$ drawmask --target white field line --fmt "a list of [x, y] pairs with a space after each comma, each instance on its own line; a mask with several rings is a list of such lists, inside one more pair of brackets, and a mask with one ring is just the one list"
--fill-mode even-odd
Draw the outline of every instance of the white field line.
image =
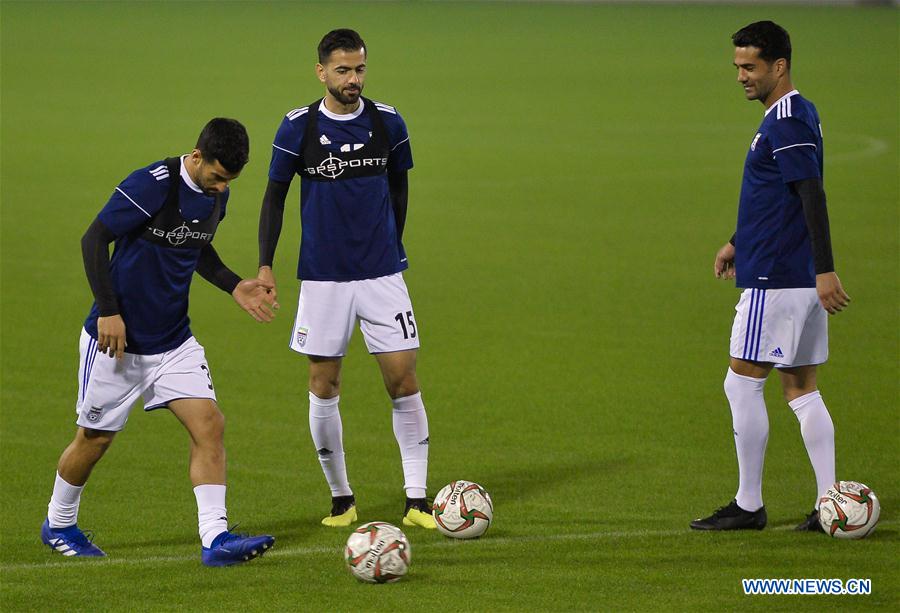
[[[585, 533], [489, 537], [478, 541], [479, 548], [534, 542], [598, 540], [624, 538], [657, 537], [667, 537], [694, 534], [698, 534], [685, 527], [685, 529], [620, 531], [598, 531]], [[130, 558], [126, 557], [101, 559], [88, 562], [90, 564], [115, 565], [145, 565], [151, 563], [178, 563], [195, 560], [199, 562], [198, 555], [160, 556]], [[290, 558], [321, 554], [340, 555], [340, 547], [329, 546], [301, 547], [276, 547], [265, 557]], [[0, 571], [4, 572], [71, 567], [87, 568], [78, 562], [73, 563], [68, 559], [42, 563], [17, 563], [0, 565]], [[447, 539], [436, 542], [414, 545], [412, 550], [433, 549], [465, 546], [465, 541]], [[779, 526], [770, 531], [791, 531], [793, 526]], [[879, 526], [895, 525], [896, 521], [879, 522]]]

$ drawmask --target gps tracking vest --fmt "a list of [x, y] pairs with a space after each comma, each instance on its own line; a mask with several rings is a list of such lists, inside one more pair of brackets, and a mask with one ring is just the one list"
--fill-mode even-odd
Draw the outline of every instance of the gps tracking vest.
[[169, 172], [170, 184], [166, 200], [161, 208], [149, 221], [139, 238], [167, 248], [192, 249], [201, 249], [212, 241], [221, 216], [221, 202], [219, 194], [215, 195], [215, 204], [211, 213], [206, 219], [195, 221], [187, 220], [182, 216], [179, 205], [179, 190], [181, 182], [180, 170], [181, 164], [180, 156], [164, 160]]
[[304, 144], [302, 153], [303, 167], [301, 171], [304, 178], [319, 181], [341, 180], [386, 174], [390, 148], [388, 134], [382, 118], [374, 103], [368, 99], [361, 97], [372, 125], [372, 135], [362, 148], [347, 152], [331, 152], [321, 145], [317, 136], [318, 111], [321, 100], [310, 104], [304, 138]]

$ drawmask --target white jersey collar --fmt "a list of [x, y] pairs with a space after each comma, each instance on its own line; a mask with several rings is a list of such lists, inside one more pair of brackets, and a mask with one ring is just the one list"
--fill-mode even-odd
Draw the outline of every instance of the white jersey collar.
[[323, 98], [319, 105], [319, 111], [323, 113], [327, 118], [337, 121], [348, 121], [358, 117], [364, 112], [364, 100], [360, 97], [358, 108], [353, 113], [347, 114], [337, 114], [328, 110], [325, 105], [325, 99]]
[[789, 97], [800, 93], [795, 89], [787, 93], [776, 101], [769, 107], [766, 109], [765, 113], [766, 117], [772, 109], [776, 106], [782, 101]]
[[203, 193], [202, 189], [194, 183], [189, 174], [185, 166], [185, 158], [187, 157], [187, 153], [180, 158], [181, 163], [180, 166], [180, 175], [183, 181], [194, 191], [199, 193]]

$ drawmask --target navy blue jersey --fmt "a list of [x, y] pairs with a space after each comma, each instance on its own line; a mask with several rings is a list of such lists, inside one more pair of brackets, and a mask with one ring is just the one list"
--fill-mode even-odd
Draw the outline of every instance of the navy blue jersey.
[[809, 236], [800, 197], [788, 184], [805, 179], [823, 177], [823, 146], [820, 120], [815, 106], [794, 90], [780, 99], [769, 108], [751, 144], [745, 162], [735, 241], [736, 283], [738, 287], [758, 289], [815, 287], [815, 271]]
[[[319, 168], [324, 180], [311, 180], [304, 171], [313, 161], [304, 160], [304, 151], [310, 149], [304, 141], [307, 125], [309, 106], [292, 110], [283, 119], [275, 137], [269, 175], [271, 180], [290, 183], [296, 173], [301, 175], [300, 209], [302, 229], [298, 274], [299, 279], [323, 281], [343, 281], [369, 279], [396, 273], [407, 268], [406, 255], [397, 234], [386, 174], [348, 178], [339, 177], [346, 165], [340, 155], [360, 151], [372, 138], [374, 128], [363, 99], [356, 112], [346, 115], [337, 115], [327, 110], [323, 102], [318, 105], [316, 139], [331, 155], [332, 166]], [[403, 171], [414, 167], [406, 124], [394, 107], [374, 102], [387, 132], [387, 172]]]
[[[187, 222], [203, 221], [211, 215], [215, 207], [215, 197], [206, 196], [187, 174], [182, 158], [180, 177], [170, 177], [164, 161], [157, 162], [133, 172], [118, 185], [107, 203], [97, 217], [117, 237], [110, 265], [110, 275], [126, 330], [127, 352], [137, 354], [157, 354], [176, 348], [192, 335], [189, 328], [188, 307], [189, 288], [201, 249], [167, 248], [141, 238], [148, 222], [163, 207], [172, 180], [180, 181], [178, 196], [181, 214]], [[98, 309], [95, 302], [84, 324], [86, 331], [96, 340]], [[221, 207], [220, 218], [224, 217], [228, 193], [227, 189], [220, 197]]]

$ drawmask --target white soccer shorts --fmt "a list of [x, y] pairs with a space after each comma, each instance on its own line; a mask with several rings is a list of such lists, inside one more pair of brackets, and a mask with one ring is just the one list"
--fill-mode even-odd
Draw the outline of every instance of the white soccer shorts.
[[822, 364], [828, 359], [828, 342], [827, 313], [821, 305], [815, 288], [789, 288], [785, 289], [744, 289], [736, 308], [736, 312], [731, 335], [730, 356], [744, 360], [774, 363], [776, 367], [789, 367]]
[[117, 432], [124, 428], [132, 408], [138, 397], [143, 397], [145, 411], [166, 406], [170, 401], [185, 398], [207, 398], [215, 401], [216, 397], [203, 347], [192, 337], [174, 349], [160, 354], [140, 355], [127, 353], [119, 360], [97, 352], [97, 342], [83, 329], [80, 340], [79, 394], [76, 404], [77, 425], [91, 429]]
[[369, 352], [373, 354], [415, 349], [419, 347], [419, 334], [409, 294], [401, 272], [373, 279], [341, 282], [302, 280], [296, 317], [290, 344], [291, 349], [302, 354], [327, 357], [340, 357], [345, 355], [354, 326], [358, 322]]

